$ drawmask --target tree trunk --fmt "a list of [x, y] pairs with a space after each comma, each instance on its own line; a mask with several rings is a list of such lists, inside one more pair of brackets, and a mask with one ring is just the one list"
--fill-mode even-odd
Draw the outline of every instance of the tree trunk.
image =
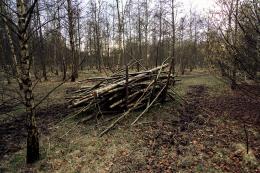
[[69, 33], [70, 43], [71, 51], [72, 63], [72, 67], [71, 82], [75, 82], [78, 75], [78, 65], [76, 60], [75, 49], [74, 34], [74, 30], [73, 13], [71, 0], [67, 0], [68, 9], [68, 13], [69, 29]]
[[35, 114], [34, 103], [34, 99], [32, 91], [32, 82], [29, 72], [30, 74], [30, 62], [28, 44], [28, 36], [27, 34], [28, 26], [26, 26], [26, 19], [27, 13], [26, 2], [23, 0], [17, 0], [18, 19], [19, 37], [20, 54], [21, 58], [21, 78], [23, 85], [23, 89], [26, 109], [27, 117], [27, 129], [28, 133], [27, 140], [27, 163], [32, 163], [38, 160], [39, 160], [39, 135], [38, 130], [36, 124]]
[[171, 67], [172, 65], [172, 71], [171, 71], [174, 76], [175, 72], [175, 37], [176, 39], [175, 34], [175, 29], [176, 31], [175, 26], [175, 6], [174, 8], [175, 3], [174, 1], [176, 0], [172, 0], [172, 55], [171, 53], [172, 58], [172, 62]]
[[148, 0], [145, 0], [145, 64], [147, 69], [149, 66], [149, 62], [148, 47], [148, 43], [149, 45], [148, 40], [148, 27], [149, 23], [148, 18], [149, 17], [148, 10]]
[[[10, 48], [12, 55], [12, 59], [13, 65], [12, 65], [15, 77], [17, 80], [20, 90], [24, 89], [22, 87], [22, 82], [20, 78], [20, 73], [18, 64], [16, 55], [14, 46], [10, 30], [8, 24], [7, 26], [7, 21], [6, 17], [2, 17], [5, 28], [9, 43]], [[7, 12], [5, 8], [1, 2], [0, 7], [1, 13], [6, 14], [7, 16]]]
[[38, 1], [36, 5], [37, 15], [37, 20], [38, 26], [36, 27], [39, 27], [39, 37], [40, 41], [39, 39], [40, 47], [39, 54], [40, 60], [42, 67], [42, 75], [45, 81], [49, 80], [48, 79], [47, 76], [46, 63], [44, 55], [44, 49], [43, 36], [41, 24], [40, 14], [39, 10], [39, 6]]
[[118, 21], [118, 25], [119, 39], [119, 44], [118, 42], [119, 46], [119, 49], [120, 53], [118, 59], [117, 66], [118, 64], [118, 70], [120, 67], [121, 63], [123, 59], [124, 51], [123, 53], [123, 48], [122, 33], [123, 32], [122, 29], [123, 21], [121, 21], [120, 13], [119, 4], [119, 0], [116, 0], [117, 4]]
[[67, 76], [66, 77], [67, 71], [67, 67], [65, 58], [63, 55], [62, 59], [62, 63], [63, 75], [63, 81], [65, 81]]
[[140, 8], [141, 8], [138, 0], [138, 42], [139, 56], [138, 56], [140, 61], [137, 63], [137, 70], [139, 73], [140, 69], [140, 65], [142, 58], [142, 37], [141, 33], [142, 35], [141, 31], [142, 33], [141, 28], [141, 15]]
[[170, 80], [172, 73], [174, 76], [175, 66], [175, 23], [174, 6], [174, 0], [172, 0], [172, 5], [171, 3], [172, 7], [171, 9], [172, 11], [172, 24], [171, 22], [172, 30], [172, 41], [171, 39], [172, 43], [171, 62], [169, 71], [166, 84], [165, 87], [165, 88], [162, 93], [162, 97], [161, 100], [163, 104], [166, 101], [167, 91], [170, 84]]
[[77, 42], [78, 46], [77, 48], [78, 50], [78, 55], [77, 59], [79, 64], [79, 60], [81, 64], [80, 65], [80, 69], [83, 70], [83, 62], [82, 64], [83, 59], [81, 59], [81, 41], [80, 26], [80, 13], [79, 4], [77, 7], [77, 38], [78, 44]]

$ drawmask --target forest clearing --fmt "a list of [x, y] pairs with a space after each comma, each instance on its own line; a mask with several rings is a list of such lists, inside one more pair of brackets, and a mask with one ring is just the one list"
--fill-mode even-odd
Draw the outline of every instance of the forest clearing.
[[[98, 134], [111, 123], [111, 116], [85, 122], [78, 118], [63, 120], [73, 112], [65, 106], [66, 89], [76, 86], [75, 84], [67, 83], [47, 101], [43, 105], [36, 114], [42, 115], [37, 119], [41, 135], [41, 159], [37, 164], [27, 167], [25, 163], [25, 142], [26, 130], [23, 126], [26, 116], [23, 114], [15, 118], [8, 117], [1, 121], [1, 156], [1, 171], [14, 172], [34, 171], [45, 172], [173, 172], [177, 171], [190, 172], [242, 172], [256, 172], [260, 170], [259, 166], [260, 152], [259, 123], [255, 119], [259, 114], [259, 103], [248, 98], [238, 91], [233, 91], [222, 81], [204, 71], [196, 71], [181, 77], [181, 81], [177, 83], [175, 89], [188, 103], [181, 100], [169, 101], [163, 105], [155, 105], [142, 119], [131, 127], [131, 123], [141, 111], [134, 112], [106, 135], [99, 138]], [[36, 91], [40, 96], [47, 84], [51, 90], [53, 82], [47, 81], [37, 86]], [[245, 123], [249, 141], [249, 154], [246, 154], [246, 135], [244, 129]], [[252, 90], [252, 92], [259, 92], [259, 89]]]
[[0, 172], [84, 172], [88, 173], [123, 172], [244, 172], [260, 172], [260, 0], [255, 0], [0, 0]]

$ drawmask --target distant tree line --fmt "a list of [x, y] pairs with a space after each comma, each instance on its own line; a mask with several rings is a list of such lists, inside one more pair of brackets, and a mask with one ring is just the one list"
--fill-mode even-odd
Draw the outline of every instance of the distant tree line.
[[[29, 43], [31, 72], [36, 79], [48, 80], [50, 74], [60, 75], [63, 80], [70, 77], [73, 82], [78, 76], [78, 70], [95, 69], [100, 71], [105, 70], [109, 70], [113, 71], [123, 66], [133, 58], [139, 61], [135, 67], [138, 71], [144, 68], [149, 68], [160, 65], [167, 57], [172, 56], [173, 49], [175, 49], [176, 55], [176, 63], [179, 67], [179, 73], [184, 73], [185, 69], [192, 70], [197, 67], [201, 67], [205, 65], [204, 60], [203, 48], [205, 39], [201, 38], [204, 34], [205, 23], [202, 16], [195, 10], [191, 8], [188, 14], [177, 13], [182, 10], [182, 4], [171, 0], [162, 0], [158, 1], [144, 0], [129, 0], [125, 1], [119, 0], [112, 1], [100, 0], [90, 0], [85, 3], [75, 0], [58, 0], [54, 1], [47, 0], [43, 1], [38, 1], [32, 13], [31, 22], [29, 28], [30, 39]], [[17, 36], [13, 31], [15, 28], [9, 22], [15, 22], [17, 17], [15, 13], [16, 9], [15, 5], [17, 1], [8, 1], [6, 0], [1, 3], [1, 14], [8, 17], [7, 21], [1, 20], [1, 47], [0, 62], [3, 67], [15, 71], [15, 62], [13, 58], [16, 55], [16, 61], [19, 62]], [[27, 1], [28, 5], [33, 2]], [[173, 47], [173, 36], [175, 41]]]

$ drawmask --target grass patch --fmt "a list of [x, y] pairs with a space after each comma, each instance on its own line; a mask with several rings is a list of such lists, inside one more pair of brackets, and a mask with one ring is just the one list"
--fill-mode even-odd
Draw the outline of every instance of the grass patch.
[[203, 72], [197, 72], [194, 76], [194, 74], [177, 77], [177, 79], [179, 79], [182, 81], [177, 82], [176, 86], [174, 87], [174, 91], [178, 93], [180, 96], [184, 96], [189, 87], [195, 85], [203, 85], [207, 87], [210, 95], [216, 95], [223, 94], [223, 91], [227, 91], [229, 90], [226, 84], [222, 81], [221, 81], [217, 78], [207, 73]]
[[26, 160], [25, 159], [25, 153], [21, 152], [23, 153], [18, 152], [20, 153], [16, 153], [12, 158], [12, 160], [11, 158], [9, 165], [10, 163], [10, 172], [18, 172], [23, 165], [25, 165]]

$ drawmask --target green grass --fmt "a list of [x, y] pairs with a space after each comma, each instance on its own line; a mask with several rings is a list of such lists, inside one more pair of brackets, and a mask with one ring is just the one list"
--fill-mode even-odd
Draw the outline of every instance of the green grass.
[[19, 152], [15, 154], [10, 161], [10, 165], [9, 169], [10, 167], [10, 172], [14, 172], [14, 173], [19, 171], [21, 167], [25, 164], [25, 153], [21, 152]]
[[214, 76], [204, 72], [197, 72], [197, 73], [190, 75], [186, 75], [178, 77], [176, 78], [182, 81], [178, 81], [175, 87], [174, 86], [174, 91], [178, 93], [179, 95], [184, 96], [189, 87], [195, 85], [203, 85], [209, 88], [208, 89], [209, 94], [213, 95], [217, 95], [223, 93], [223, 91], [229, 90], [228, 89], [227, 84], [222, 81], [216, 77], [214, 77]]

